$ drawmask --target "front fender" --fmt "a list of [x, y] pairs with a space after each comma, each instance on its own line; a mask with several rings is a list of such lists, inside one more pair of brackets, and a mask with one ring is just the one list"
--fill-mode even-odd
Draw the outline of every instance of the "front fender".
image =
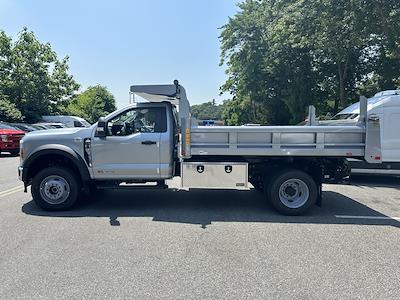
[[88, 166], [84, 160], [77, 152], [70, 148], [66, 146], [57, 144], [48, 144], [39, 147], [24, 160], [22, 166], [23, 168], [22, 181], [26, 183], [30, 180], [29, 171], [30, 167], [39, 159], [41, 159], [48, 155], [56, 155], [64, 157], [71, 161], [76, 169], [78, 170], [81, 178], [84, 182], [90, 181], [90, 175]]

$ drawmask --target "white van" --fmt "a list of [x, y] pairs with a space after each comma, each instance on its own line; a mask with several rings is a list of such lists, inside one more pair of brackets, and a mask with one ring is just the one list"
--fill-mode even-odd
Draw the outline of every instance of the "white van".
[[[349, 159], [353, 174], [369, 174], [392, 175], [400, 175], [400, 90], [391, 90], [378, 93], [373, 97], [368, 100], [368, 116], [375, 115], [379, 117], [380, 121], [382, 156], [382, 160], [383, 164], [373, 165], [367, 163], [363, 161], [351, 160]], [[355, 103], [340, 112], [328, 121], [322, 121], [319, 123], [328, 123], [331, 125], [341, 125], [346, 123], [357, 122], [359, 117], [360, 109], [359, 103]]]
[[55, 115], [53, 116], [42, 116], [42, 120], [45, 122], [52, 122], [65, 124], [68, 127], [90, 127], [91, 125], [84, 119], [80, 117], [74, 116], [59, 115]]

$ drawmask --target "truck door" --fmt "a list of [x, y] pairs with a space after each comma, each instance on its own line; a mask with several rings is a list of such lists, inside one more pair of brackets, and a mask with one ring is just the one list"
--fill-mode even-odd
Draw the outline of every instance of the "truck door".
[[166, 115], [164, 107], [150, 107], [148, 108], [133, 108], [109, 119], [106, 126], [107, 136], [103, 138], [93, 137], [92, 144], [92, 158], [93, 172], [95, 179], [160, 179], [160, 143], [161, 133], [165, 131], [166, 127]]

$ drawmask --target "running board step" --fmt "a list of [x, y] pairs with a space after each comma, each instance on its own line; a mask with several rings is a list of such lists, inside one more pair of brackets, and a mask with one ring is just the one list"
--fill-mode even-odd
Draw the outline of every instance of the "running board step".
[[111, 184], [100, 184], [96, 185], [97, 190], [98, 189], [110, 189], [129, 190], [147, 190], [162, 189], [166, 189], [169, 187], [164, 182], [160, 182], [155, 185], [137, 184], [125, 184], [121, 185]]

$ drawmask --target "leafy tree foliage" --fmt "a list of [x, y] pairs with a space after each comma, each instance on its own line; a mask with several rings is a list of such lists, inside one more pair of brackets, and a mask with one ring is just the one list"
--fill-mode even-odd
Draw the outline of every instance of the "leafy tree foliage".
[[16, 108], [15, 104], [11, 103], [4, 95], [0, 95], [0, 120], [7, 121], [17, 121], [22, 119], [22, 115], [20, 111]]
[[192, 116], [200, 120], [205, 120], [209, 119], [214, 120], [222, 120], [222, 113], [224, 109], [224, 104], [218, 105], [216, 104], [215, 100], [212, 100], [212, 101], [196, 105], [192, 105], [191, 108], [191, 112]]
[[[315, 1], [293, 0], [247, 0], [239, 4], [239, 12], [222, 27], [221, 39], [221, 64], [226, 63], [228, 79], [220, 89], [230, 92], [233, 98], [224, 113], [228, 119], [228, 123], [235, 124], [250, 122], [275, 124], [296, 123], [304, 119], [308, 105], [313, 104], [321, 112], [336, 112], [357, 98], [360, 93], [369, 96], [379, 90], [395, 88], [399, 82], [400, 72], [400, 2], [393, 0], [370, 1], [366, 0], [321, 0]], [[250, 114], [243, 113], [243, 109], [250, 110]]]
[[108, 114], [116, 109], [116, 102], [114, 96], [108, 91], [106, 87], [99, 85], [88, 87], [84, 92], [83, 92], [72, 99], [67, 108], [69, 114], [79, 116], [85, 119], [91, 123], [97, 122], [99, 118]]
[[[27, 28], [23, 28], [15, 42], [2, 31], [0, 31], [0, 94], [7, 98], [7, 105], [13, 112], [13, 118], [21, 119], [23, 115], [26, 122], [34, 122], [40, 119], [42, 115], [59, 112], [71, 98], [78, 89], [79, 86], [68, 72], [68, 56], [61, 60], [58, 59], [56, 54], [48, 43], [44, 44], [37, 39], [33, 32], [29, 32]], [[18, 110], [21, 114], [16, 113]]]
[[252, 120], [251, 111], [252, 113], [251, 103], [248, 97], [239, 102], [237, 98], [230, 101], [226, 101], [224, 109], [222, 113], [222, 119], [224, 120], [226, 125], [233, 125], [244, 124], [248, 122], [248, 120]]

